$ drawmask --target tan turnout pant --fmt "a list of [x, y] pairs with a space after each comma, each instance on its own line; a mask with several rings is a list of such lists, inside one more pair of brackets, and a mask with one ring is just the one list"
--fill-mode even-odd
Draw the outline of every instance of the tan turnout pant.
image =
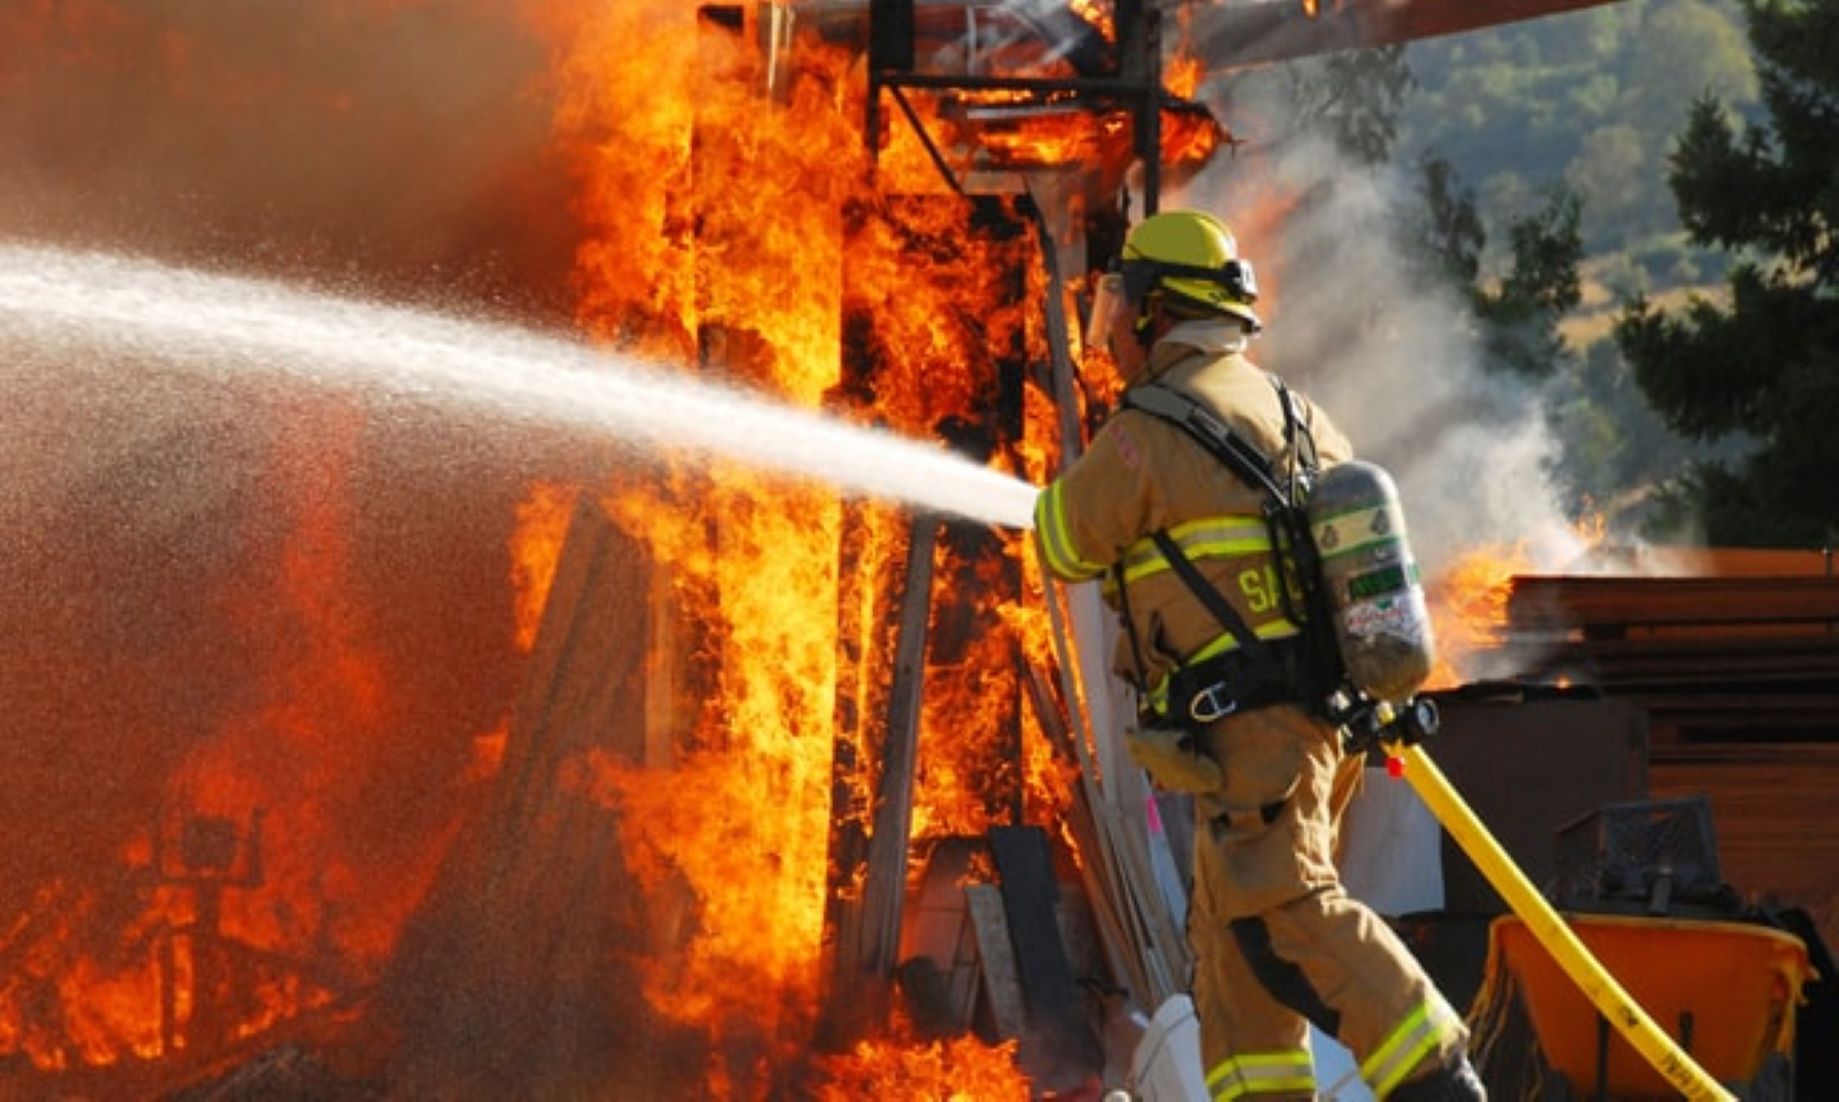
[[1341, 812], [1358, 787], [1363, 762], [1343, 756], [1335, 730], [1293, 707], [1274, 706], [1221, 720], [1204, 734], [1210, 750], [1224, 768], [1223, 790], [1197, 797], [1193, 895], [1188, 930], [1196, 961], [1193, 990], [1210, 1095], [1215, 1101], [1312, 1099], [1316, 1091], [1305, 1023], [1310, 1021], [1349, 1047], [1377, 1098], [1453, 1059], [1466, 1048], [1466, 1030], [1414, 958], [1382, 920], [1343, 891], [1333, 861]]

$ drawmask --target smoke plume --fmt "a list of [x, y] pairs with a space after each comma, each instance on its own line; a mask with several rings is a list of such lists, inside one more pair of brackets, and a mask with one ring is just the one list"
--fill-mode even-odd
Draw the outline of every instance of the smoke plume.
[[1282, 81], [1247, 80], [1235, 84], [1230, 123], [1246, 143], [1213, 163], [1164, 208], [1185, 203], [1223, 215], [1259, 272], [1266, 331], [1252, 350], [1253, 358], [1314, 397], [1350, 438], [1359, 454], [1386, 467], [1400, 484], [1418, 558], [1432, 574], [1455, 555], [1481, 544], [1522, 545], [1540, 568], [1557, 568], [1579, 551], [1544, 469], [1555, 445], [1540, 416], [1537, 393], [1485, 371], [1472, 317], [1452, 293], [1415, 275], [1404, 232], [1419, 203], [1397, 171], [1357, 165], [1308, 129], [1283, 96]]

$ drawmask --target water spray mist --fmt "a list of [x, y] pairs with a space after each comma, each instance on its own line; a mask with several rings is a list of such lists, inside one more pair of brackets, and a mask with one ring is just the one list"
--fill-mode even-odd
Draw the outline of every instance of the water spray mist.
[[131, 351], [211, 375], [274, 373], [313, 387], [349, 390], [380, 398], [409, 397], [517, 422], [574, 428], [655, 448], [679, 448], [833, 485], [841, 490], [1020, 529], [1030, 526], [1035, 490], [1025, 482], [930, 445], [678, 375], [567, 338], [305, 291], [279, 284], [203, 273], [115, 256], [0, 244], [0, 344], [16, 340], [46, 350], [105, 347]]

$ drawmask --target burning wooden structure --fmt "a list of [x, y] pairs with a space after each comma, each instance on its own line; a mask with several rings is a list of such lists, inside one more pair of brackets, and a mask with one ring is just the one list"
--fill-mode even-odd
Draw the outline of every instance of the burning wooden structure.
[[[36, 955], [76, 894], [56, 882], [0, 940], [0, 963], [32, 978], [0, 1016], [0, 1091], [117, 1097], [591, 1097], [611, 1083], [667, 1097], [852, 1096], [938, 1084], [991, 1097], [1089, 1085], [1107, 1058], [1096, 1024], [1121, 990], [1151, 1006], [1182, 985], [1180, 839], [1160, 832], [1143, 779], [1118, 756], [1097, 647], [1061, 668], [1022, 536], [773, 483], [742, 470], [683, 468], [587, 489], [531, 488], [564, 503], [519, 550], [532, 564], [520, 691], [505, 730], [478, 733], [476, 763], [452, 784], [459, 823], [410, 840], [433, 858], [354, 925], [385, 948], [359, 953], [340, 941], [341, 925], [277, 891], [307, 881], [324, 904], [354, 861], [303, 870], [302, 818], [183, 807], [130, 858], [135, 884], [161, 897], [102, 981], [62, 1002]], [[1190, 98], [1210, 59], [1177, 49], [1158, 3], [1018, 5], [815, 1], [706, 5], [662, 32], [621, 3], [581, 27], [562, 68], [558, 124], [584, 184], [579, 323], [597, 338], [951, 447], [1035, 482], [1073, 454], [1106, 395], [1073, 373], [1078, 292], [1133, 218], [1231, 140], [1226, 127]], [[1291, 28], [1329, 28], [1376, 5], [1265, 5], [1257, 14]], [[1066, 609], [1077, 635], [1096, 640], [1106, 617], [1087, 593]], [[87, 1049], [56, 1034], [87, 1015], [116, 1043]], [[108, 994], [149, 1011], [133, 1029], [108, 1017]], [[1491, 5], [1505, 19], [1576, 3]], [[642, 38], [663, 61], [625, 65]]]

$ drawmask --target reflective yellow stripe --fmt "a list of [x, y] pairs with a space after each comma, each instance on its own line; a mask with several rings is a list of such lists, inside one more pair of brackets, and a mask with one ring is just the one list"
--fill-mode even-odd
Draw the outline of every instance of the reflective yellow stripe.
[[1315, 1084], [1311, 1054], [1306, 1050], [1287, 1050], [1282, 1052], [1250, 1054], [1229, 1058], [1217, 1065], [1207, 1073], [1207, 1087], [1214, 1102], [1227, 1102], [1245, 1095], [1291, 1092], [1314, 1092]]
[[1045, 561], [1050, 571], [1058, 577], [1071, 581], [1085, 580], [1102, 573], [1103, 567], [1080, 557], [1071, 539], [1062, 498], [1063, 486], [1056, 481], [1039, 495], [1035, 509], [1035, 525]]
[[[1261, 518], [1246, 516], [1218, 516], [1186, 522], [1169, 529], [1169, 535], [1190, 560], [1213, 559], [1272, 552], [1268, 529]], [[1169, 569], [1170, 565], [1153, 541], [1144, 538], [1132, 545], [1123, 561], [1126, 583]]]
[[[1204, 660], [1238, 648], [1238, 641], [1229, 633], [1222, 633], [1200, 649], [1184, 664], [1190, 666]], [[1253, 632], [1259, 639], [1270, 640], [1290, 637], [1299, 633], [1299, 628], [1288, 620], [1280, 619], [1253, 627]], [[1165, 676], [1152, 686], [1147, 698], [1149, 704], [1159, 715], [1166, 711], [1169, 678]]]
[[1454, 1024], [1454, 1014], [1439, 998], [1422, 1003], [1404, 1019], [1387, 1038], [1362, 1064], [1361, 1073], [1378, 1099], [1383, 1100], [1431, 1052], [1438, 1047]]

